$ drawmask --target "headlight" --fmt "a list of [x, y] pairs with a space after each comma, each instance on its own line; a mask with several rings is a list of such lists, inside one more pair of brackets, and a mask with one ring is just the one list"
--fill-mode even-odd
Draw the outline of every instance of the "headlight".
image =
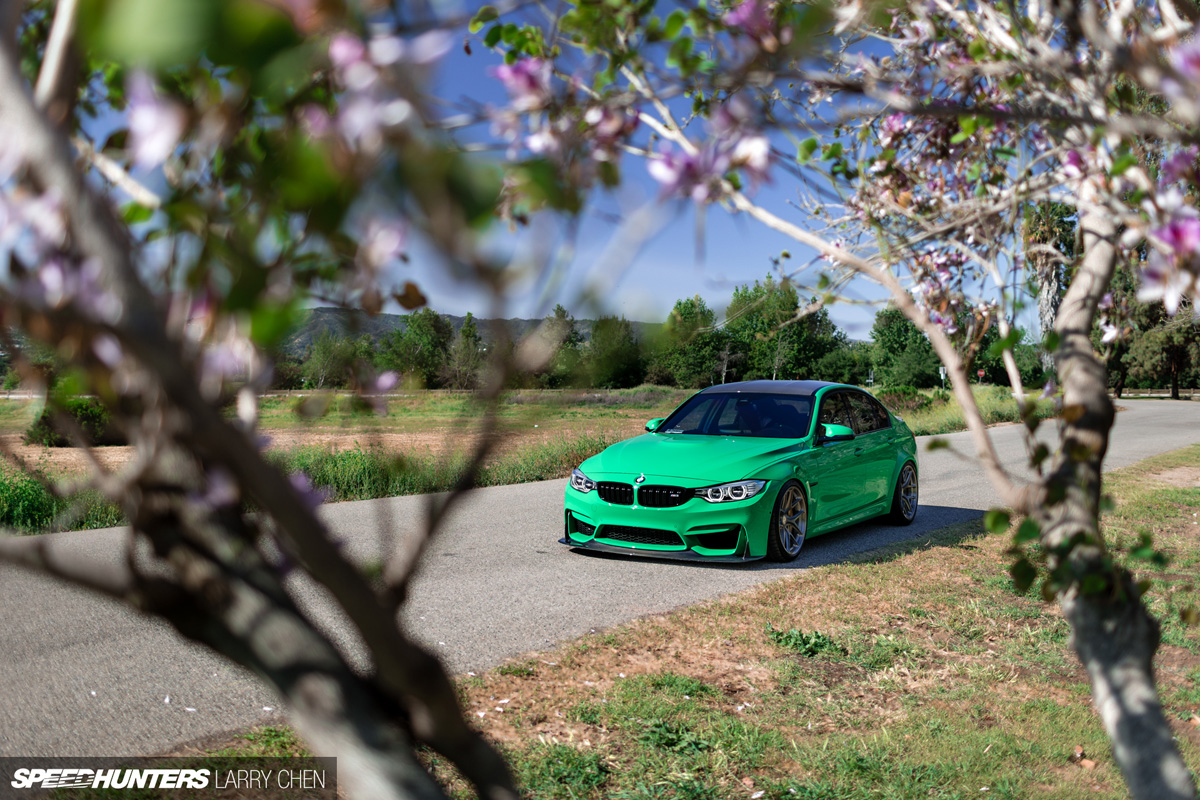
[[767, 482], [760, 480], [746, 480], [709, 487], [696, 490], [696, 495], [712, 503], [716, 503], [743, 500], [754, 496], [763, 490]]
[[571, 487], [582, 493], [587, 493], [596, 488], [596, 484], [576, 467], [572, 472], [569, 482]]

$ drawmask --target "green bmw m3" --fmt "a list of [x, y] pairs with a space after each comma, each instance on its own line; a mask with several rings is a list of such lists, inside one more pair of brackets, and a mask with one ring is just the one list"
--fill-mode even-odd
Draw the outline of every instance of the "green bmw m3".
[[645, 434], [611, 446], [574, 469], [566, 490], [564, 544], [577, 548], [625, 554], [703, 561], [741, 561], [765, 558], [782, 562], [795, 560], [806, 539], [884, 514], [896, 525], [911, 524], [918, 509], [918, 481], [915, 438], [910, 429], [869, 394], [853, 386], [823, 382], [757, 380], [710, 387], [690, 397], [668, 417], [647, 422]]

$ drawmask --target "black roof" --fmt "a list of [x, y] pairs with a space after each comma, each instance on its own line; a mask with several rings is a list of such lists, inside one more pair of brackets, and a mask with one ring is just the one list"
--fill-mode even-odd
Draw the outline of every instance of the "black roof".
[[811, 396], [826, 387], [843, 385], [829, 382], [808, 380], [753, 380], [748, 381], [715, 385], [704, 389], [701, 393], [707, 394], [724, 393], [740, 393], [781, 394]]

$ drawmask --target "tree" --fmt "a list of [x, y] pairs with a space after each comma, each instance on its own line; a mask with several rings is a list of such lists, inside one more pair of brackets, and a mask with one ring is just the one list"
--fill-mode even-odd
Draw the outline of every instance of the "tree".
[[852, 342], [828, 353], [819, 360], [811, 373], [812, 379], [837, 382], [856, 385], [863, 385], [867, 383], [872, 363], [871, 358], [871, 344], [866, 342]]
[[765, 280], [736, 287], [726, 314], [725, 329], [744, 360], [741, 374], [747, 379], [764, 378], [805, 378], [821, 357], [845, 343], [845, 337], [831, 321], [826, 310], [819, 307], [808, 309], [801, 308], [797, 291], [789, 281], [776, 282], [774, 276], [768, 275]]
[[483, 352], [481, 338], [472, 314], [468, 312], [459, 330], [445, 363], [441, 369], [441, 381], [446, 387], [463, 390], [472, 390], [476, 388], [483, 363]]
[[686, 388], [701, 388], [712, 384], [717, 376], [721, 350], [724, 346], [726, 334], [723, 329], [715, 328], [716, 316], [699, 295], [677, 301], [666, 321], [664, 332], [648, 367], [648, 378], [651, 382], [666, 383]]
[[586, 367], [591, 379], [591, 385], [596, 388], [626, 388], [635, 386], [641, 383], [646, 373], [640, 347], [634, 335], [632, 326], [624, 317], [602, 316], [593, 325], [589, 349], [585, 358]]
[[896, 306], [890, 305], [877, 313], [872, 329], [872, 364], [876, 372], [876, 383], [889, 386], [912, 386], [918, 388], [928, 388], [939, 385], [938, 360], [927, 337]]
[[546, 316], [540, 334], [553, 354], [549, 360], [546, 372], [541, 375], [546, 388], [558, 388], [574, 385], [579, 382], [582, 363], [582, 354], [583, 340], [576, 327], [575, 319], [562, 304], [556, 304], [551, 314]]
[[1200, 324], [1189, 314], [1182, 314], [1174, 318], [1165, 319], [1158, 325], [1139, 332], [1134, 338], [1129, 350], [1129, 357], [1133, 365], [1131, 371], [1133, 377], [1150, 381], [1154, 386], [1169, 385], [1171, 399], [1180, 399], [1181, 384], [1190, 383], [1193, 389], [1196, 385], [1196, 371], [1200, 364]]
[[[1043, 333], [1052, 331], [1065, 287], [1069, 281], [1070, 264], [1075, 252], [1076, 227], [1074, 223], [1075, 211], [1069, 204], [1051, 201], [1043, 201], [1027, 205], [1022, 232], [1025, 256], [1036, 290], [1039, 326]], [[1053, 354], [1044, 350], [1041, 356], [1043, 371], [1053, 372]]]
[[303, 372], [308, 386], [315, 389], [332, 388], [344, 388], [350, 384], [356, 364], [356, 344], [348, 338], [336, 337], [327, 329], [323, 329], [308, 350], [304, 359]]
[[454, 334], [452, 326], [446, 318], [427, 307], [407, 316], [405, 328], [389, 333], [380, 344], [378, 362], [380, 367], [417, 378], [423, 385], [431, 388], [439, 385]]

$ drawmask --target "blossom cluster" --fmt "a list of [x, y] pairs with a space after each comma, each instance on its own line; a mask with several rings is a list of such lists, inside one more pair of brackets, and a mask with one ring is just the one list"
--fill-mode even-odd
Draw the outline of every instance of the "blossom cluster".
[[612, 99], [582, 95], [574, 82], [565, 82], [556, 88], [552, 63], [545, 59], [525, 56], [491, 69], [490, 74], [500, 82], [509, 98], [509, 105], [501, 108], [490, 107], [486, 110], [493, 134], [508, 143], [508, 158], [517, 160], [524, 152], [556, 164], [573, 186], [584, 189], [593, 185], [603, 164], [615, 164], [637, 128], [638, 112]]
[[[1197, 147], [1180, 148], [1163, 159], [1159, 172], [1159, 180], [1154, 192], [1143, 200], [1142, 208], [1148, 223], [1145, 229], [1130, 228], [1122, 243], [1132, 248], [1145, 236], [1151, 249], [1141, 269], [1138, 299], [1143, 302], [1162, 301], [1168, 314], [1175, 315], [1185, 299], [1191, 299], [1194, 313], [1200, 314], [1200, 212], [1189, 203], [1180, 186], [1180, 182], [1193, 183], [1200, 179]], [[1200, 65], [1200, 50], [1195, 57]]]
[[755, 123], [750, 105], [742, 96], [735, 96], [717, 108], [709, 120], [709, 136], [700, 146], [689, 149], [666, 148], [647, 164], [651, 176], [661, 184], [664, 196], [685, 196], [698, 203], [719, 200], [728, 190], [727, 178], [730, 171], [740, 169], [754, 186], [768, 180], [771, 156], [770, 141]]

